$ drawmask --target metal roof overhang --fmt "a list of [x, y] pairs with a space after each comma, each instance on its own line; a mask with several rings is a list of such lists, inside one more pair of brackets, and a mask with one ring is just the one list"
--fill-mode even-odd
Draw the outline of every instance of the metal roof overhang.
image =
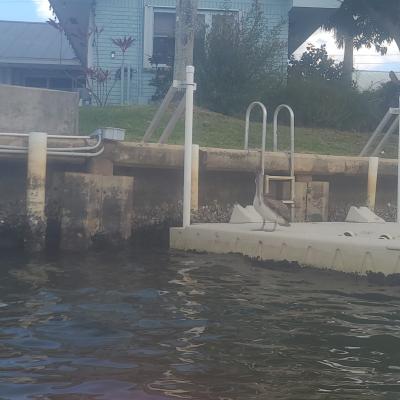
[[[316, 30], [322, 26], [341, 4], [338, 0], [312, 0], [293, 0], [293, 7], [289, 13], [289, 36], [288, 45], [289, 55], [296, 51]], [[321, 6], [322, 1], [325, 5]]]
[[293, 0], [293, 7], [298, 7], [302, 8], [304, 7], [315, 8], [331, 8], [329, 9], [339, 8], [341, 4], [341, 0]]
[[34, 65], [46, 67], [63, 68], [82, 68], [81, 63], [77, 60], [69, 60], [49, 59], [44, 59], [42, 58], [38, 59], [28, 58], [4, 58], [0, 57], [0, 64], [3, 65], [13, 66]]
[[93, 2], [93, 0], [48, 0], [62, 26], [76, 54], [81, 61], [83, 65], [87, 65], [87, 56], [88, 34], [90, 13]]

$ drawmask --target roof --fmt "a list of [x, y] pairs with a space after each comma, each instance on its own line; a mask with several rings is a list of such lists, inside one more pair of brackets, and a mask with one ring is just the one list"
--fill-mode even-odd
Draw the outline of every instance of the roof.
[[48, 0], [51, 6], [62, 26], [72, 46], [83, 65], [86, 65], [87, 59], [88, 38], [90, 13], [95, 0]]
[[293, 0], [293, 7], [302, 7], [321, 8], [339, 8], [341, 4], [341, 0]]
[[47, 23], [29, 22], [0, 21], [0, 63], [15, 64], [70, 65], [78, 66], [80, 64], [65, 35], [52, 26]]

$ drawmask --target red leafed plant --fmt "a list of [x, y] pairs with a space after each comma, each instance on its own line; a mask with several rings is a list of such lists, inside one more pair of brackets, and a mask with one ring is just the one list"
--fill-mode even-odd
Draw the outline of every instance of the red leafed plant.
[[114, 44], [121, 49], [122, 53], [125, 54], [130, 47], [135, 43], [135, 39], [133, 37], [129, 36], [130, 37], [124, 36], [124, 38], [111, 39]]
[[[94, 57], [92, 65], [85, 69], [86, 87], [95, 103], [98, 107], [103, 107], [107, 106], [110, 95], [118, 80], [121, 80], [121, 72], [125, 72], [125, 55], [128, 49], [135, 43], [135, 39], [131, 37], [115, 38], [111, 39], [113, 44], [121, 50], [122, 54], [121, 64], [119, 68], [113, 69], [106, 69], [101, 66], [102, 58], [100, 55], [99, 47], [101, 42], [101, 37], [105, 32], [103, 28], [96, 25], [89, 29], [86, 35], [80, 34], [79, 36], [83, 40], [87, 39], [89, 47], [93, 48], [94, 52]], [[57, 22], [54, 21], [50, 23], [52, 25]]]

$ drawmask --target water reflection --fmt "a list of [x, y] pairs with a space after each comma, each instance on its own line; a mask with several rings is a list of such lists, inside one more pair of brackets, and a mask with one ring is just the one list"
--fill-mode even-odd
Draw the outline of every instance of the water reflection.
[[195, 399], [397, 399], [400, 391], [400, 294], [398, 289], [368, 285], [363, 279], [327, 272], [293, 269], [265, 268], [235, 256], [196, 255], [148, 252], [139, 254], [121, 253], [92, 254], [84, 257], [70, 256], [52, 260], [27, 260], [19, 256], [0, 257], [0, 399], [101, 399], [112, 400], [127, 399], [160, 400], [168, 398]]

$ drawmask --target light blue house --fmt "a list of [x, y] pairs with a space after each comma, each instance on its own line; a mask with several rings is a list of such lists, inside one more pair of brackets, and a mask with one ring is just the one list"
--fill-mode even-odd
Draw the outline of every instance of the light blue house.
[[[49, 0], [81, 62], [88, 67], [98, 66], [111, 71], [118, 71], [119, 80], [114, 85], [110, 95], [110, 104], [146, 104], [151, 98], [155, 89], [148, 84], [155, 73], [149, 59], [156, 54], [160, 64], [166, 62], [174, 47], [175, 12], [176, 0]], [[282, 55], [284, 59], [298, 48], [324, 21], [331, 12], [340, 5], [339, 0], [261, 0], [267, 26], [271, 28], [277, 25], [281, 26], [281, 39], [287, 43], [287, 48]], [[228, 10], [239, 15], [249, 9], [253, 0], [199, 0], [199, 18], [209, 27], [215, 16]], [[111, 40], [126, 37], [134, 37], [135, 43], [128, 50], [125, 55], [124, 69], [125, 73], [121, 74], [121, 66], [122, 52]], [[97, 29], [99, 36], [92, 33]]]

